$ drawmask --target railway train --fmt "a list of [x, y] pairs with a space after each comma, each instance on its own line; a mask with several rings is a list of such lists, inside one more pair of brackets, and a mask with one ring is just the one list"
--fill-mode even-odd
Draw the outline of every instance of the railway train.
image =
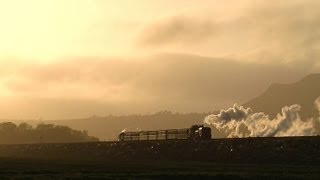
[[129, 131], [121, 132], [118, 137], [119, 142], [120, 141], [132, 141], [151, 140], [175, 140], [179, 139], [194, 140], [207, 140], [211, 139], [211, 128], [209, 127], [205, 127], [202, 125], [194, 125], [189, 128], [179, 129], [158, 130], [154, 131]]

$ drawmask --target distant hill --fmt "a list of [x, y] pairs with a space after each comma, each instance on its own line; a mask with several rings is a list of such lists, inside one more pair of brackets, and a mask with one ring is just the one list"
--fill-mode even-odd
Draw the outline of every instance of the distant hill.
[[[125, 129], [130, 131], [131, 130], [158, 130], [165, 129], [186, 128], [190, 126], [196, 124], [202, 124], [205, 117], [212, 113], [186, 113], [188, 114], [173, 113], [169, 111], [162, 111], [154, 114], [140, 115], [114, 116], [113, 115], [102, 117], [96, 116], [88, 118], [69, 120], [56, 120], [44, 121], [47, 123], [58, 124], [68, 126], [74, 129], [81, 130], [87, 130], [90, 135], [97, 137], [101, 140], [116, 140], [120, 132]], [[33, 125], [40, 123], [38, 122], [33, 122]]]
[[247, 107], [251, 107], [254, 111], [259, 112], [264, 112], [272, 117], [274, 117], [277, 113], [281, 112], [282, 107], [294, 104], [298, 104], [302, 106], [302, 109], [300, 115], [304, 118], [308, 118], [317, 116], [318, 112], [314, 106], [314, 102], [320, 95], [320, 73], [316, 74], [311, 74], [307, 76], [299, 81], [291, 84], [272, 84], [264, 93], [257, 97], [243, 104], [243, 105]]

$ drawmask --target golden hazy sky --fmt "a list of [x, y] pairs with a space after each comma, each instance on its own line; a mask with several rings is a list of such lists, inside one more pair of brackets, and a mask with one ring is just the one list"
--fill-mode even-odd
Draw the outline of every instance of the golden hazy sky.
[[49, 118], [66, 118], [113, 113], [123, 114], [152, 112], [165, 109], [182, 112], [199, 111], [206, 111], [227, 106], [235, 102], [242, 103], [260, 93], [273, 82], [292, 82], [311, 72], [319, 72], [320, 25], [319, 0], [225, 0], [136, 0], [0, 0], [0, 118], [35, 118], [41, 116]]
[[258, 61], [256, 56], [262, 59], [280, 55], [286, 62], [294, 56], [302, 56], [307, 53], [292, 54], [283, 56], [284, 52], [293, 51], [297, 48], [301, 48], [302, 43], [311, 37], [304, 37], [317, 26], [317, 21], [319, 2], [315, 0], [293, 0], [275, 1], [260, 0], [256, 1], [244, 0], [230, 0], [226, 1], [214, 0], [204, 0], [200, 2], [193, 0], [141, 0], [137, 1], [129, 0], [118, 1], [112, 0], [12, 0], [0, 2], [0, 20], [1, 24], [0, 35], [0, 58], [5, 61], [10, 58], [21, 61], [36, 62], [58, 61], [81, 57], [136, 57], [159, 53], [184, 53], [218, 57], [226, 57], [236, 59]]
[[91, 57], [120, 56], [125, 56], [145, 53], [145, 49], [137, 46], [138, 37], [143, 29], [159, 21], [165, 21], [174, 17], [184, 16], [190, 18], [205, 18], [219, 20], [233, 18], [247, 7], [247, 1], [242, 1], [230, 0], [226, 2], [215, 0], [200, 1], [170, 0], [157, 1], [155, 0], [138, 0], [140, 1], [126, 0], [120, 1], [112, 0], [10, 0], [10, 1], [0, 1], [0, 20], [1, 24], [0, 35], [0, 55], [3, 59], [9, 57], [21, 60], [30, 61], [52, 61], [84, 56]]

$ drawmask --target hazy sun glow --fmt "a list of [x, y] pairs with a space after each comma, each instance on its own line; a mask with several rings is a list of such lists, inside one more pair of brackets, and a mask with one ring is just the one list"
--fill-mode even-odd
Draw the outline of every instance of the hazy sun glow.
[[[120, 52], [119, 41], [123, 41], [124, 37], [120, 37], [115, 30], [113, 24], [115, 24], [114, 17], [116, 13], [114, 8], [103, 8], [103, 6], [115, 5], [112, 3], [104, 3], [101, 1], [95, 1], [85, 0], [81, 1], [75, 0], [32, 0], [28, 1], [18, 0], [0, 1], [0, 20], [1, 24], [0, 35], [0, 57], [14, 57], [20, 60], [38, 61], [57, 60], [63, 58], [89, 56], [98, 56], [111, 55]], [[125, 43], [122, 43], [121, 50], [126, 51]]]
[[[148, 23], [152, 23], [163, 18], [167, 18], [172, 16], [189, 15], [191, 12], [193, 17], [198, 17], [207, 14], [203, 12], [213, 11], [218, 14], [224, 13], [219, 6], [224, 3], [217, 1], [204, 1], [200, 3], [192, 1], [184, 1], [180, 0], [172, 1], [151, 1], [143, 0], [138, 2], [134, 1], [96, 0], [12, 0], [8, 1], [0, 1], [0, 21], [1, 25], [0, 32], [0, 59], [13, 58], [26, 61], [38, 61], [59, 60], [74, 57], [85, 57], [126, 56], [129, 54], [135, 54], [146, 51], [134, 47], [137, 33]], [[225, 10], [241, 10], [241, 4], [232, 1], [226, 4]], [[219, 16], [224, 18], [228, 16]]]

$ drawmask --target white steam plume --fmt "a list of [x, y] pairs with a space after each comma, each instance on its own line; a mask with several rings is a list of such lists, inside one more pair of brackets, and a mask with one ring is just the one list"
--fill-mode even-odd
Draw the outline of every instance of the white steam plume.
[[315, 123], [316, 121], [315, 125], [316, 133], [317, 131], [319, 136], [320, 132], [320, 97], [318, 97], [315, 101], [314, 103], [316, 108], [317, 108], [318, 112], [319, 112], [319, 116], [318, 119], [315, 119]]
[[320, 97], [318, 97], [315, 101], [314, 103], [319, 112], [319, 116], [320, 114]]
[[[301, 120], [299, 114], [301, 106], [296, 104], [295, 105], [287, 106], [282, 108], [282, 113], [277, 115], [277, 117], [271, 120], [268, 115], [264, 114], [263, 112], [255, 113], [249, 108], [245, 108], [242, 106], [235, 105], [227, 110], [221, 110], [219, 114], [213, 115], [215, 114], [210, 115], [205, 118], [204, 122], [213, 128], [213, 134], [218, 135], [222, 137], [257, 137], [290, 136], [311, 136], [320, 134], [320, 119], [313, 119]], [[315, 103], [320, 113], [320, 96], [315, 102]], [[214, 131], [218, 131], [218, 133]]]

